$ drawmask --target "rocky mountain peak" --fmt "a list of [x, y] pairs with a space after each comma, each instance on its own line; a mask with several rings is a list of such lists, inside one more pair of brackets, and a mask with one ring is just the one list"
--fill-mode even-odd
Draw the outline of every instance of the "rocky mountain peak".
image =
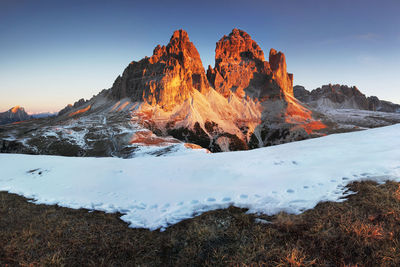
[[62, 115], [67, 113], [75, 109], [84, 105], [90, 101], [85, 99], [81, 98], [72, 105], [73, 104], [69, 104], [58, 112], [58, 115]]
[[281, 88], [283, 89], [285, 93], [290, 95], [293, 96], [293, 74], [287, 73], [287, 68], [286, 61], [284, 53], [280, 52], [278, 52], [274, 49], [271, 49], [269, 55], [269, 63], [274, 75], [273, 76], [273, 77]]
[[6, 124], [21, 121], [28, 120], [31, 118], [26, 112], [24, 108], [19, 106], [15, 106], [11, 108], [8, 111], [0, 113], [0, 125], [2, 124]]
[[269, 62], [265, 61], [263, 52], [256, 42], [251, 39], [250, 35], [243, 31], [238, 29], [233, 29], [229, 36], [225, 36], [218, 41], [216, 45], [215, 64], [215, 69], [208, 68], [207, 76], [212, 86], [225, 97], [229, 97], [233, 93], [242, 98], [247, 95], [252, 98], [265, 99], [270, 99], [283, 98], [283, 94], [293, 96], [293, 75], [288, 73], [286, 63], [285, 56], [282, 52], [278, 52], [272, 48], [269, 55]]
[[174, 32], [170, 39], [169, 43], [165, 46], [160, 45], [156, 46], [151, 57], [142, 59], [138, 62], [133, 61], [125, 70], [122, 76], [117, 78], [111, 90], [112, 97], [118, 99], [129, 98], [133, 101], [142, 101], [154, 106], [157, 105], [166, 110], [171, 110], [177, 105], [188, 99], [193, 90], [197, 90], [203, 94], [209, 91], [209, 86], [199, 54], [195, 46], [189, 39], [187, 32], [181, 29]]
[[183, 42], [181, 43], [188, 42], [189, 42], [189, 39], [188, 34], [185, 30], [181, 29], [175, 31], [174, 32], [170, 39], [170, 43], [173, 43], [174, 41], [179, 42]]
[[[265, 60], [264, 53], [258, 44], [243, 30], [233, 29], [228, 36], [224, 36], [216, 43], [215, 56], [215, 67], [208, 66], [206, 74], [198, 52], [195, 46], [190, 40], [186, 31], [178, 30], [173, 33], [168, 44], [155, 46], [152, 57], [146, 57], [137, 62], [133, 61], [115, 81], [107, 96], [117, 100], [117, 105], [127, 102], [115, 110], [122, 110], [131, 102], [140, 102], [135, 112], [141, 124], [150, 129], [157, 129], [160, 134], [169, 134], [178, 139], [195, 143], [215, 151], [225, 151], [266, 145], [304, 137], [325, 126], [312, 119], [312, 112], [293, 99], [292, 75], [287, 73], [284, 53], [271, 50], [270, 57], [273, 67]], [[269, 128], [283, 127], [287, 130], [277, 133]]]
[[294, 86], [294, 94], [297, 99], [314, 107], [320, 109], [334, 108], [335, 109], [356, 109], [389, 112], [400, 112], [400, 105], [392, 103], [388, 101], [381, 100], [375, 96], [366, 97], [356, 86], [351, 86], [336, 84], [327, 84], [315, 89], [311, 91], [306, 90], [303, 86]]
[[256, 42], [252, 40], [249, 34], [244, 31], [235, 28], [228, 36], [224, 36], [217, 42], [215, 51], [216, 55], [215, 54], [216, 61], [229, 61], [227, 60], [239, 61], [243, 59], [257, 59], [261, 61], [265, 61], [263, 52]]
[[272, 70], [275, 71], [279, 69], [286, 70], [287, 66], [286, 65], [285, 55], [281, 52], [277, 52], [275, 49], [271, 48], [270, 50], [269, 57], [269, 62]]
[[19, 106], [18, 104], [17, 106], [15, 106], [9, 110], [10, 112], [14, 113], [21, 112], [25, 112], [24, 108]]

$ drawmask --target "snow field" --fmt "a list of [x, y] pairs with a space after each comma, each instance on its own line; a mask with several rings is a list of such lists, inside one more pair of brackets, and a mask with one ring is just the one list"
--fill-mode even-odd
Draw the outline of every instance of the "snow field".
[[144, 227], [152, 230], [161, 229], [206, 211], [233, 206], [248, 208], [249, 212], [271, 214], [281, 211], [296, 213], [312, 208], [320, 201], [343, 201], [343, 197], [350, 193], [344, 191], [344, 186], [352, 181], [366, 179], [382, 182], [389, 179], [400, 180], [400, 124], [391, 126], [356, 132], [334, 135], [276, 146], [246, 151], [208, 154], [201, 150], [163, 157], [142, 157], [129, 159], [113, 158], [81, 158], [50, 156], [38, 156], [14, 154], [0, 154], [0, 189], [32, 198], [38, 203], [53, 204], [74, 208], [83, 208], [125, 213], [121, 218], [129, 223], [131, 227]]

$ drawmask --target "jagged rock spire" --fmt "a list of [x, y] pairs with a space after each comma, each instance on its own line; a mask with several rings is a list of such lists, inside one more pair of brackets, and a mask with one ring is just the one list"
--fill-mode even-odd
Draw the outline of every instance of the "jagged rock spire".
[[188, 98], [191, 92], [195, 89], [205, 94], [210, 89], [200, 57], [199, 53], [194, 45], [189, 39], [187, 32], [181, 29], [174, 32], [169, 43], [165, 46], [156, 46], [150, 58], [145, 58], [138, 62], [132, 62], [125, 70], [122, 76], [117, 78], [111, 91], [113, 97], [119, 99], [128, 97], [135, 101], [144, 101], [152, 105], [158, 105], [167, 110], [171, 109], [176, 105], [181, 103]]

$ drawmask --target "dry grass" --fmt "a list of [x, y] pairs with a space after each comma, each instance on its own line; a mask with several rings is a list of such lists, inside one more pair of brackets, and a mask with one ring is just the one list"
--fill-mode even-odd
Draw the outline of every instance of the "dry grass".
[[[349, 197], [347, 201], [340, 203], [324, 202], [298, 216], [282, 213], [272, 217], [245, 214], [245, 210], [232, 207], [224, 210], [212, 211], [170, 227], [165, 232], [151, 231], [143, 229], [131, 229], [119, 218], [120, 214], [109, 214], [64, 208], [56, 206], [36, 205], [17, 195], [0, 192], [0, 266], [135, 266], [319, 266], [400, 266], [400, 184], [394, 182], [378, 185], [372, 182], [362, 182], [349, 185], [349, 189], [358, 193]], [[256, 222], [257, 217], [273, 223], [265, 224]]]

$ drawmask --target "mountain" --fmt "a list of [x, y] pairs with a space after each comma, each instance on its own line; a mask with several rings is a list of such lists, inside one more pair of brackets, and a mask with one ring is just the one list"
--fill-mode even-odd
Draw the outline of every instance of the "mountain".
[[[79, 156], [114, 156], [127, 158], [150, 155], [160, 156], [175, 153], [188, 152], [195, 148], [203, 148], [212, 152], [243, 150], [284, 143], [335, 133], [388, 125], [400, 122], [400, 116], [396, 115], [390, 117], [371, 111], [360, 114], [360, 109], [368, 109], [370, 103], [387, 108], [389, 104], [366, 97], [354, 87], [329, 86], [310, 92], [297, 86], [293, 92], [293, 74], [288, 73], [285, 54], [270, 48], [267, 61], [260, 46], [243, 30], [233, 29], [231, 33], [224, 35], [215, 45], [215, 64], [205, 70], [198, 51], [185, 30], [176, 30], [166, 45], [156, 45], [151, 56], [137, 61], [132, 61], [116, 79], [111, 87], [103, 90], [88, 100], [81, 99], [61, 110], [57, 117], [27, 122], [17, 127], [12, 125], [0, 128], [0, 152]], [[338, 107], [351, 108], [353, 113], [340, 113]], [[332, 106], [335, 113], [323, 111]]]
[[19, 106], [16, 106], [3, 113], [0, 113], [0, 125], [23, 121], [31, 119], [31, 115], [30, 117], [25, 111], [24, 108]]
[[303, 86], [294, 86], [294, 96], [299, 100], [304, 103], [311, 109], [323, 116], [325, 124], [330, 125], [330, 132], [338, 132], [351, 131], [370, 128], [379, 127], [400, 123], [400, 105], [395, 104], [387, 101], [380, 100], [375, 96], [366, 97], [356, 86], [351, 87], [344, 85], [334, 84], [336, 85], [329, 84], [308, 92]]
[[82, 98], [83, 99], [81, 99], [77, 101], [72, 105], [73, 104], [69, 104], [58, 112], [58, 115], [62, 115], [67, 113], [78, 107], [83, 105], [87, 103], [89, 101], [87, 100], [86, 100]]
[[215, 68], [209, 67], [206, 75], [197, 49], [189, 39], [187, 32], [181, 30], [175, 31], [167, 45], [163, 46], [158, 45], [150, 58], [146, 57], [138, 62], [132, 62], [116, 80], [108, 93], [108, 97], [117, 101], [128, 101], [124, 104], [138, 103], [132, 113], [140, 118], [141, 124], [163, 136], [170, 135], [180, 140], [195, 143], [214, 151], [240, 150], [307, 138], [312, 135], [319, 135], [316, 131], [325, 127], [321, 122], [313, 119], [312, 112], [303, 106], [294, 98], [292, 85], [293, 75], [286, 73], [285, 55], [272, 49], [269, 57], [270, 63], [264, 60], [264, 53], [245, 31], [234, 29], [229, 35], [222, 38], [216, 43]]
[[58, 112], [40, 112], [42, 113], [38, 113], [30, 114], [31, 118], [38, 119], [52, 117], [54, 117], [58, 115]]
[[356, 109], [387, 112], [400, 112], [400, 105], [392, 103], [388, 101], [381, 100], [375, 96], [366, 97], [356, 86], [350, 87], [345, 85], [333, 84], [335, 85], [329, 84], [313, 90], [311, 91], [306, 90], [303, 86], [294, 86], [294, 94], [297, 99], [314, 107], [322, 109], [330, 108], [341, 109]]

